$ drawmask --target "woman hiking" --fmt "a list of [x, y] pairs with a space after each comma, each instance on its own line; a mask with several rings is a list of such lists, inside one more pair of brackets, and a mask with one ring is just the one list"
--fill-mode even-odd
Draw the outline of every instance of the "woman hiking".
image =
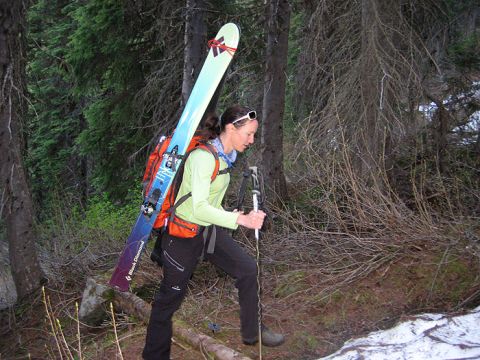
[[[183, 176], [176, 200], [174, 223], [170, 222], [168, 231], [164, 232], [161, 241], [161, 261], [163, 265], [163, 279], [155, 296], [150, 317], [143, 354], [145, 360], [170, 360], [172, 329], [172, 316], [180, 306], [186, 294], [189, 280], [201, 256], [236, 279], [235, 284], [238, 290], [240, 310], [241, 334], [243, 342], [249, 346], [258, 343], [258, 315], [257, 270], [255, 260], [238, 245], [226, 229], [236, 229], [239, 225], [251, 229], [261, 229], [266, 214], [262, 211], [246, 213], [236, 211], [230, 212], [223, 209], [221, 204], [230, 180], [230, 175], [225, 170], [232, 167], [238, 152], [242, 152], [253, 144], [258, 125], [256, 112], [246, 107], [236, 105], [227, 109], [219, 118], [213, 115], [206, 119], [204, 128], [200, 132], [209, 142], [218, 156], [217, 161], [213, 153], [202, 148], [192, 151], [185, 162]], [[262, 344], [266, 346], [278, 346], [284, 342], [284, 336], [273, 332], [262, 325]], [[212, 182], [212, 175], [219, 159], [220, 165], [218, 174]], [[183, 202], [177, 205], [182, 196]]]

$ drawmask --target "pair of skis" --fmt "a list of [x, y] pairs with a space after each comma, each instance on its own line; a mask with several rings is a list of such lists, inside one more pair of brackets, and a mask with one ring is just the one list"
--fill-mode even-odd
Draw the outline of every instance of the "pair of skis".
[[221, 28], [215, 38], [209, 42], [210, 50], [182, 114], [171, 141], [150, 189], [144, 200], [138, 217], [125, 246], [110, 280], [109, 285], [121, 291], [128, 291], [130, 283], [149, 238], [157, 216], [161, 208], [179, 165], [206, 109], [231, 61], [239, 40], [239, 29], [234, 23], [228, 23]]

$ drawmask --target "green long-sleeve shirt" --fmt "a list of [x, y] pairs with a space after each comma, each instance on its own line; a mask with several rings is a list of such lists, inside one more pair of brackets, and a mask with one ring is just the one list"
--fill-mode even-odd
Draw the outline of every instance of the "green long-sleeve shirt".
[[[177, 197], [177, 199], [190, 192], [193, 195], [177, 208], [176, 215], [182, 219], [203, 226], [216, 225], [232, 229], [238, 228], [237, 220], [240, 214], [226, 211], [221, 206], [222, 202], [230, 181], [230, 174], [218, 175], [215, 180], [211, 183], [211, 177], [215, 168], [215, 160], [213, 155], [208, 151], [201, 149], [197, 149], [190, 154], [186, 160], [182, 182]], [[220, 170], [226, 169], [227, 165], [220, 157]]]

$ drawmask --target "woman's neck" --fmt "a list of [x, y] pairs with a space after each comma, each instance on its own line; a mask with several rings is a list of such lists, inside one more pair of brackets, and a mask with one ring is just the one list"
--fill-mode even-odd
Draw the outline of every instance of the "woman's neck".
[[233, 152], [233, 146], [229, 140], [226, 133], [224, 132], [222, 132], [219, 136], [219, 138], [222, 144], [225, 154], [229, 154], [232, 150]]

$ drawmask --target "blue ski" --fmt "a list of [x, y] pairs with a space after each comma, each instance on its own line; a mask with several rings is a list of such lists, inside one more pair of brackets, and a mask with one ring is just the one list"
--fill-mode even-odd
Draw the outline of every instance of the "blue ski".
[[230, 63], [239, 41], [239, 29], [235, 24], [229, 23], [221, 28], [215, 38], [209, 42], [211, 48], [184, 109], [171, 141], [150, 189], [142, 205], [140, 213], [128, 239], [109, 283], [113, 287], [121, 291], [128, 291], [130, 283], [149, 238], [154, 223], [164, 201], [177, 169], [181, 162], [181, 156], [185, 154], [187, 148], [210, 101]]

